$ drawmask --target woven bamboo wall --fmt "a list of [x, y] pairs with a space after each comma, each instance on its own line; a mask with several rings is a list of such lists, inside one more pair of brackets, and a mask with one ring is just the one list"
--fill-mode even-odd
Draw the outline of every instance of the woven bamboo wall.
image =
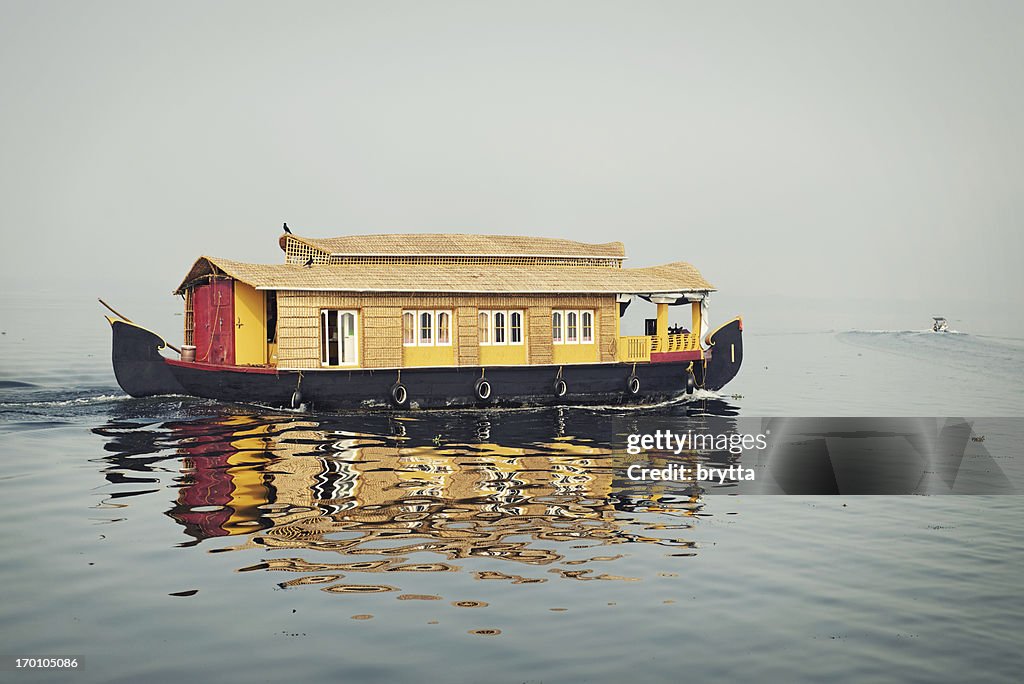
[[367, 306], [362, 308], [362, 326], [360, 356], [363, 365], [367, 367], [394, 367], [402, 365], [403, 342], [402, 337], [401, 320], [402, 308], [394, 306]]
[[617, 360], [617, 349], [618, 337], [617, 332], [618, 304], [613, 301], [611, 306], [604, 306], [595, 313], [597, 324], [596, 338], [599, 344], [599, 360], [604, 361], [612, 361]]
[[194, 345], [194, 319], [193, 296], [193, 288], [188, 288], [183, 295], [184, 303], [184, 335], [183, 339], [185, 345]]
[[456, 333], [454, 337], [456, 358], [456, 364], [461, 365], [476, 365], [479, 360], [479, 343], [477, 314], [479, 309], [475, 306], [458, 306], [454, 313], [456, 329]]
[[402, 367], [402, 310], [407, 309], [452, 309], [456, 328], [453, 339], [456, 362], [460, 365], [476, 365], [478, 361], [477, 309], [524, 310], [530, 363], [551, 363], [551, 308], [594, 309], [601, 361], [615, 361], [615, 319], [619, 311], [613, 295], [578, 296], [531, 295], [525, 296], [391, 294], [387, 295], [301, 291], [278, 291], [278, 361], [281, 368], [320, 368], [320, 313], [322, 309], [352, 309], [361, 311], [358, 336], [359, 352], [362, 368]]
[[528, 328], [527, 332], [529, 359], [530, 364], [550, 364], [552, 360], [552, 343], [551, 314], [552, 306], [531, 306], [526, 315]]

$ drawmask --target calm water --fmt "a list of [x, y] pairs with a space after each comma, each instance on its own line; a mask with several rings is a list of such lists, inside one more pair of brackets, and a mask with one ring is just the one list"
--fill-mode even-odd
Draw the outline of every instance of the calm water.
[[[1024, 513], [1019, 496], [869, 497], [706, 496], [679, 488], [631, 483], [612, 454], [625, 427], [649, 416], [685, 428], [741, 416], [1022, 416], [1024, 344], [1015, 330], [939, 336], [910, 329], [922, 316], [889, 329], [851, 307], [842, 323], [808, 314], [798, 321], [748, 316], [746, 366], [726, 392], [648, 411], [595, 410], [485, 411], [399, 415], [307, 415], [179, 398], [136, 400], [124, 397], [111, 376], [106, 323], [85, 296], [71, 308], [46, 293], [0, 302], [0, 422], [2, 637], [4, 655], [84, 655], [84, 669], [66, 677], [45, 673], [5, 673], [4, 680], [133, 681], [339, 681], [572, 682], [704, 679], [783, 681], [1020, 681], [1024, 596], [1020, 583]], [[173, 304], [154, 315], [153, 328], [177, 331]], [[62, 320], [67, 337], [48, 337], [54, 319]], [[128, 302], [131, 316], [152, 309], [145, 301]]]

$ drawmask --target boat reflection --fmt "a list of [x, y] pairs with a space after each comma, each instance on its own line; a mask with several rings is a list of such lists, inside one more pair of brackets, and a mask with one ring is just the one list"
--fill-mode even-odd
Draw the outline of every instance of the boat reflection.
[[[645, 414], [552, 409], [537, 411], [435, 414], [424, 417], [269, 415], [243, 412], [143, 427], [115, 422], [94, 431], [110, 438], [107, 477], [112, 481], [158, 454], [178, 462], [176, 502], [167, 513], [196, 544], [218, 537], [238, 537], [238, 543], [215, 551], [258, 550], [266, 557], [239, 570], [284, 570], [296, 576], [277, 583], [281, 586], [316, 585], [329, 592], [398, 591], [402, 572], [468, 572], [475, 578], [535, 584], [553, 578], [593, 580], [632, 579], [609, 572], [625, 550], [595, 549], [627, 544], [660, 544], [675, 555], [694, 555], [696, 544], [685, 535], [704, 505], [700, 490], [685, 483], [636, 483], [627, 479], [620, 437], [653, 418]], [[663, 410], [654, 419], [700, 427], [708, 421], [731, 422], [728, 404], [704, 402]], [[385, 584], [358, 580], [360, 573], [393, 573]]]

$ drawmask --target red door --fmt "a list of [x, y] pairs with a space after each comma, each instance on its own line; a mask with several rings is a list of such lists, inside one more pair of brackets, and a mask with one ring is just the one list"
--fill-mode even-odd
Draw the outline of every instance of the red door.
[[229, 279], [219, 279], [194, 288], [193, 297], [194, 325], [193, 337], [196, 348], [196, 362], [223, 365], [234, 365], [234, 330], [233, 281]]

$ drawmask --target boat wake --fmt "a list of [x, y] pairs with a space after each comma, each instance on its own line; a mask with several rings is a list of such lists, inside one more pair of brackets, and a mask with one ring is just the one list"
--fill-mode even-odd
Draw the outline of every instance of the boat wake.
[[909, 357], [936, 365], [957, 368], [989, 377], [995, 376], [1005, 380], [1024, 380], [1024, 340], [981, 336], [951, 330], [947, 332], [936, 332], [928, 330], [853, 330], [837, 333], [836, 337], [843, 343], [886, 353]]
[[46, 408], [76, 406], [88, 406], [106, 404], [112, 402], [126, 401], [133, 398], [124, 394], [102, 394], [97, 396], [88, 396], [57, 400], [38, 400], [6, 402], [0, 402], [0, 409], [41, 408]]
[[839, 334], [877, 334], [900, 335], [926, 335], [931, 336], [935, 335], [939, 336], [946, 335], [968, 335], [968, 333], [952, 329], [940, 332], [928, 328], [926, 329], [910, 329], [900, 330], [872, 329], [843, 331]]
[[658, 403], [633, 405], [629, 404], [571, 404], [563, 406], [520, 406], [516, 407], [496, 406], [479, 406], [455, 407], [405, 411], [394, 409], [348, 409], [339, 411], [321, 410], [304, 405], [298, 408], [279, 407], [255, 402], [246, 402], [239, 404], [272, 413], [301, 416], [369, 414], [381, 413], [417, 419], [439, 414], [489, 414], [497, 412], [504, 413], [532, 413], [563, 410], [599, 412], [644, 412], [681, 406], [686, 407], [708, 400], [719, 403], [725, 403], [727, 396], [711, 390], [698, 389], [691, 395], [684, 395]]

